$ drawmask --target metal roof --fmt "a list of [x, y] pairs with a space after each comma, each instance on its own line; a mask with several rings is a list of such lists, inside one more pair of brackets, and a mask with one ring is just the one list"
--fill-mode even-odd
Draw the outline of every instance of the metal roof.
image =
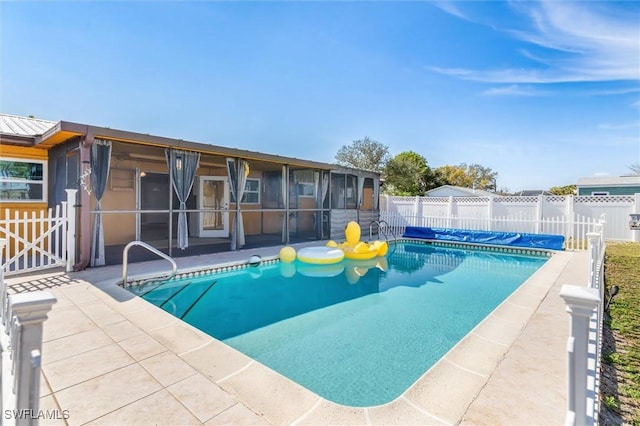
[[587, 177], [579, 178], [576, 186], [616, 186], [631, 185], [635, 186], [640, 185], [640, 175], [635, 175], [633, 176], [621, 176], [617, 177], [613, 176]]
[[17, 136], [34, 137], [40, 135], [55, 126], [56, 122], [45, 120], [4, 114], [0, 114], [0, 133], [10, 135]]

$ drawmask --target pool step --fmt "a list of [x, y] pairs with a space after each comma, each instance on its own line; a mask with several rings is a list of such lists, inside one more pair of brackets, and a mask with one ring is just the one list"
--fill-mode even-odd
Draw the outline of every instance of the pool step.
[[179, 318], [183, 318], [192, 308], [216, 282], [215, 280], [208, 280], [195, 283], [189, 283], [181, 288], [181, 289], [160, 305], [161, 308]]
[[170, 299], [183, 289], [189, 282], [180, 283], [172, 282], [171, 283], [167, 282], [153, 288], [149, 291], [141, 294], [139, 296], [153, 304], [157, 306], [160, 306], [169, 299]]
[[217, 280], [213, 280], [215, 281], [212, 281], [208, 288], [199, 295], [196, 299], [182, 315], [180, 315], [180, 319], [183, 319], [191, 310], [201, 299], [217, 282]]

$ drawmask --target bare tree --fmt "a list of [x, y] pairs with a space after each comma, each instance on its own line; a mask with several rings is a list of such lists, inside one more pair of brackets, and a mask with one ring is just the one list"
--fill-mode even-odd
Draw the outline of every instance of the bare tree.
[[335, 157], [339, 165], [341, 165], [379, 172], [383, 170], [387, 162], [390, 158], [388, 146], [366, 137], [362, 140], [353, 141], [349, 146], [345, 145], [340, 148]]

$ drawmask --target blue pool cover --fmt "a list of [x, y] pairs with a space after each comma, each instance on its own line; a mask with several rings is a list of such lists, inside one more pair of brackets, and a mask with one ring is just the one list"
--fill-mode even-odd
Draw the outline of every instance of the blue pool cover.
[[534, 234], [507, 232], [484, 231], [459, 229], [416, 227], [408, 226], [405, 230], [403, 237], [444, 241], [475, 243], [542, 249], [563, 250], [564, 236], [558, 235]]

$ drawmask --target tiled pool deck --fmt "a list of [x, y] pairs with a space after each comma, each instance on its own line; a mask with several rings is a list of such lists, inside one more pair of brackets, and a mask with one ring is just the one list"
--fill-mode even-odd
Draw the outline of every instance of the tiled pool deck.
[[[488, 425], [563, 424], [566, 406], [566, 341], [569, 330], [569, 317], [558, 294], [562, 283], [585, 284], [587, 277], [587, 253], [561, 252], [555, 254], [544, 266], [398, 399], [385, 405], [366, 408], [345, 407], [329, 402], [255, 361], [115, 285], [123, 272], [120, 266], [96, 268], [73, 274], [53, 273], [6, 279], [13, 291], [48, 288], [58, 299], [45, 323], [40, 409], [66, 411], [70, 417], [65, 420], [41, 420], [39, 424], [102, 425], [156, 424], [161, 425], [278, 424], [372, 424], [443, 424]], [[177, 259], [180, 270], [245, 259], [255, 254], [265, 256], [277, 254], [278, 248], [259, 249]], [[168, 269], [165, 261], [154, 261], [130, 265], [130, 276]]]

